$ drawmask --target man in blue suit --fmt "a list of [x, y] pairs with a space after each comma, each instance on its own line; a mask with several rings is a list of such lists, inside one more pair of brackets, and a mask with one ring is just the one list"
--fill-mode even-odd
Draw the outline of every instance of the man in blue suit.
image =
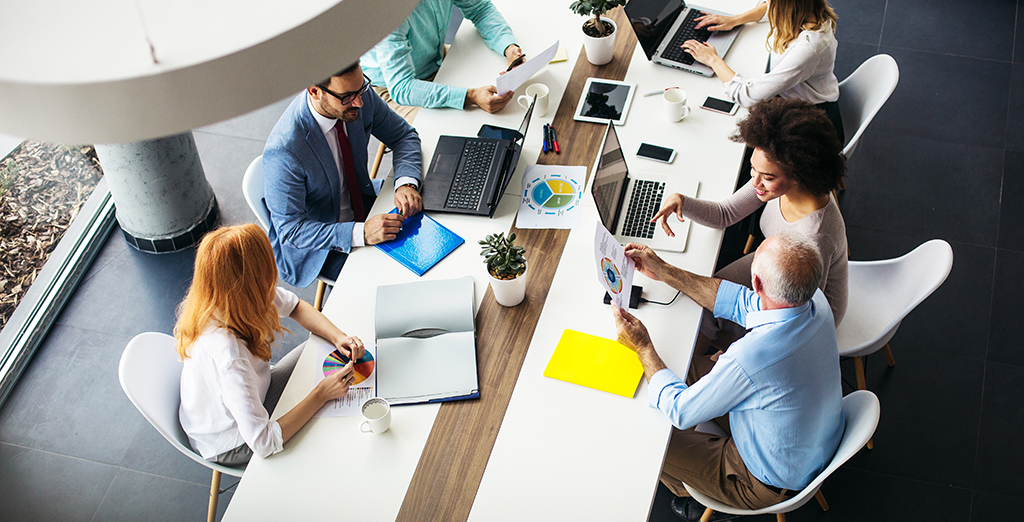
[[[292, 102], [270, 134], [263, 155], [266, 203], [271, 215], [269, 235], [282, 280], [299, 287], [309, 286], [319, 275], [335, 280], [352, 247], [375, 244], [394, 239], [405, 218], [421, 211], [422, 203], [418, 190], [421, 177], [422, 154], [418, 134], [409, 124], [389, 108], [372, 89], [357, 63], [322, 82], [308, 88]], [[368, 140], [371, 134], [392, 149], [395, 177], [395, 206], [402, 212], [366, 217], [377, 195], [366, 168]]]

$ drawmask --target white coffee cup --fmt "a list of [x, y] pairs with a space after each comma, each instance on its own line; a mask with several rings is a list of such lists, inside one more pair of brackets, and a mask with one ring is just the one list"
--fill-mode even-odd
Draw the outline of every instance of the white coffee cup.
[[390, 405], [385, 399], [378, 397], [368, 399], [363, 403], [361, 410], [363, 421], [360, 425], [360, 431], [367, 433], [371, 433], [378, 434], [383, 433], [389, 429], [391, 422], [391, 416]]
[[663, 94], [664, 102], [664, 107], [666, 118], [671, 122], [677, 122], [688, 116], [690, 112], [690, 107], [686, 104], [687, 96], [684, 90], [678, 89], [669, 89]]
[[525, 91], [526, 94], [518, 97], [518, 102], [524, 109], [528, 109], [533, 100], [536, 95], [536, 104], [533, 115], [535, 117], [542, 117], [546, 115], [548, 111], [548, 102], [549, 88], [545, 85], [540, 83], [536, 83], [528, 86]]

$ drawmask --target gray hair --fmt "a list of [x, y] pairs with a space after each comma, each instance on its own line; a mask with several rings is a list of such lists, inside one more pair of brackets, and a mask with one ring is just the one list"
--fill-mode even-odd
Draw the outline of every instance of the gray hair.
[[823, 260], [817, 245], [806, 235], [791, 231], [771, 236], [758, 250], [751, 267], [752, 278], [755, 275], [761, 280], [765, 295], [773, 301], [793, 306], [801, 305], [812, 298], [820, 283], [823, 275]]

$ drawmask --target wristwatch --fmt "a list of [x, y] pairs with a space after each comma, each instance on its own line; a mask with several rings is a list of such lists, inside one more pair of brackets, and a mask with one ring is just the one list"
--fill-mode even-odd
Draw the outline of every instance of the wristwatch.
[[396, 193], [400, 188], [401, 188], [405, 186], [410, 186], [411, 187], [418, 192], [418, 185], [412, 182], [407, 182], [395, 188]]

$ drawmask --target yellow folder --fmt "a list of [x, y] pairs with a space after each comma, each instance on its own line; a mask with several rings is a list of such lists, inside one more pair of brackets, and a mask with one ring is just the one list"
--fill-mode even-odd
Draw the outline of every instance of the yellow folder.
[[634, 352], [616, 341], [566, 329], [560, 339], [543, 375], [552, 378], [631, 398], [633, 397], [643, 374], [642, 365]]

